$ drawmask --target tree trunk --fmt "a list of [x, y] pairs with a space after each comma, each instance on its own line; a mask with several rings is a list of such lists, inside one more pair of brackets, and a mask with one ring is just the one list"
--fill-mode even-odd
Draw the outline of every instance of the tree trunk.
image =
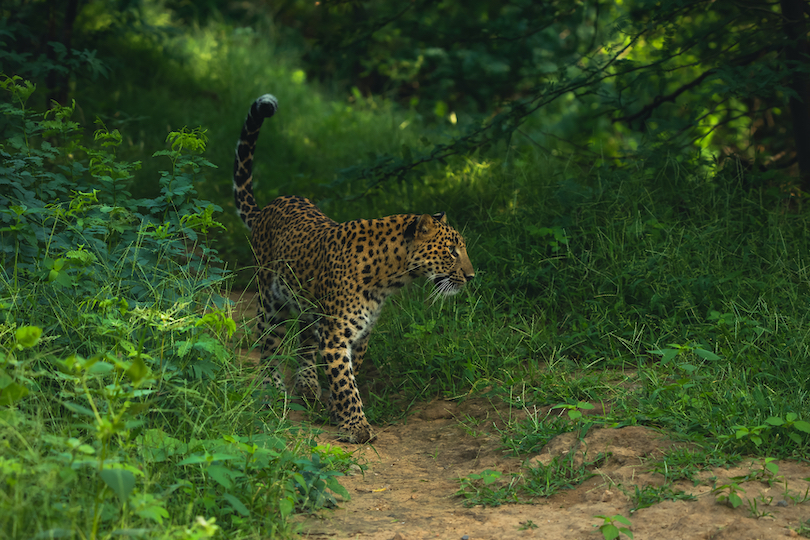
[[[65, 47], [68, 61], [72, 54], [72, 35], [74, 23], [78, 12], [79, 0], [68, 0], [65, 4], [60, 0], [51, 0], [49, 4], [48, 41], [61, 43]], [[48, 74], [46, 81], [48, 89], [48, 102], [55, 101], [66, 106], [69, 96], [70, 72], [70, 65], [67, 72], [60, 72], [52, 69]], [[48, 56], [52, 61], [56, 61], [56, 54], [51, 46], [47, 45]], [[61, 33], [59, 27], [59, 16], [62, 15]], [[64, 14], [58, 12], [64, 5]]]
[[808, 53], [810, 49], [808, 45], [806, 10], [807, 6], [805, 0], [781, 0], [781, 7], [784, 20], [784, 29], [788, 42], [785, 53], [789, 65], [789, 87], [797, 94], [790, 97], [789, 104], [793, 125], [795, 148], [798, 161], [801, 190], [810, 194], [810, 80], [807, 74], [802, 72], [797, 68], [802, 64], [808, 64]]

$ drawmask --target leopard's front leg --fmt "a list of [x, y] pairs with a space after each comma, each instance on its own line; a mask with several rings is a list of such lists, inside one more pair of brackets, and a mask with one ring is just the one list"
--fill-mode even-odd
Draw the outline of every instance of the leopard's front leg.
[[375, 437], [363, 411], [362, 403], [356, 383], [352, 366], [350, 348], [347, 344], [343, 343], [335, 348], [324, 348], [321, 352], [326, 368], [330, 391], [330, 416], [339, 426], [339, 435], [341, 440], [353, 443], [362, 444], [370, 441]]

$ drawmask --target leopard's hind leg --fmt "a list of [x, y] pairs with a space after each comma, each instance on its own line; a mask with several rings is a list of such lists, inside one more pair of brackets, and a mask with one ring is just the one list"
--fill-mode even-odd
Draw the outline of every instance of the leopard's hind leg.
[[261, 365], [264, 372], [264, 383], [273, 385], [282, 392], [286, 392], [283, 373], [280, 368], [279, 362], [275, 357], [281, 344], [286, 338], [289, 313], [284, 302], [280, 301], [272, 292], [271, 286], [264, 287], [260, 285], [259, 290], [258, 320], [257, 327], [261, 344]]
[[317, 364], [319, 348], [319, 322], [317, 317], [305, 314], [301, 314], [299, 323], [300, 327], [300, 345], [299, 354], [300, 362], [295, 381], [295, 389], [297, 394], [310, 400], [320, 400], [321, 390], [318, 378]]

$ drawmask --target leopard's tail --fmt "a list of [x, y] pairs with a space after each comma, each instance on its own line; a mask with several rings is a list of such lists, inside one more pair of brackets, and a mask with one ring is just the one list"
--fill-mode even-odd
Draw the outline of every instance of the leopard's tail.
[[253, 192], [252, 179], [253, 157], [261, 126], [265, 118], [270, 118], [278, 109], [278, 100], [271, 94], [266, 94], [253, 101], [244, 124], [236, 149], [234, 165], [233, 182], [234, 197], [237, 213], [249, 229], [252, 229], [260, 210], [256, 203]]

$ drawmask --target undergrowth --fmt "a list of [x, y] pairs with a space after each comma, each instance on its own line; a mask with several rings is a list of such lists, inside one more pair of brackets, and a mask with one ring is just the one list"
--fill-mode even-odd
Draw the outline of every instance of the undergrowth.
[[207, 233], [218, 226], [216, 205], [197, 198], [194, 187], [211, 164], [201, 156], [207, 142], [204, 129], [184, 129], [168, 134], [168, 149], [153, 154], [166, 168], [160, 175], [160, 195], [136, 200], [127, 191], [140, 164], [118, 160], [115, 154], [123, 136], [100, 123], [89, 146], [71, 119], [74, 107], [55, 106], [43, 116], [25, 107], [35, 87], [22, 79], [2, 76], [2, 172], [0, 179], [0, 480], [0, 536], [7, 538], [107, 538], [113, 536], [196, 539], [218, 536], [218, 531], [241, 529], [244, 535], [287, 537], [295, 530], [289, 518], [296, 512], [311, 512], [349, 496], [336, 479], [354, 460], [349, 452], [316, 444], [309, 433], [290, 427], [284, 403], [265, 410], [254, 398], [256, 381], [235, 362], [229, 343], [235, 328], [228, 303], [219, 295], [229, 275], [215, 250], [208, 246]]

